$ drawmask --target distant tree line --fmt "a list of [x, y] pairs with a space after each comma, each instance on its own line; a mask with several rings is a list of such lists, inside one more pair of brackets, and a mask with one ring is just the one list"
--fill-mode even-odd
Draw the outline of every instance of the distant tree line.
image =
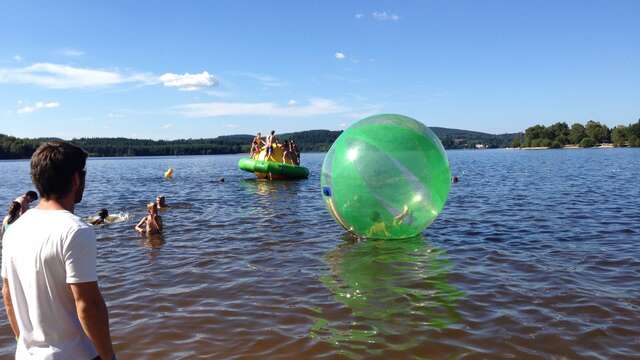
[[[167, 141], [163, 140], [151, 140], [120, 138], [82, 138], [70, 140], [71, 142], [85, 149], [93, 157], [151, 156], [207, 155], [220, 154], [231, 154], [249, 152], [253, 135], [231, 135], [207, 139], [187, 139]], [[295, 133], [278, 135], [280, 140], [293, 139], [297, 142], [299, 149], [304, 152], [320, 152], [327, 151], [335, 140], [341, 133], [341, 131], [314, 130]], [[0, 159], [17, 159], [30, 158], [37, 147], [43, 142], [51, 140], [59, 140], [52, 138], [18, 138], [0, 134]]]
[[547, 127], [541, 125], [537, 125], [527, 128], [524, 133], [514, 138], [511, 144], [512, 147], [540, 147], [561, 148], [567, 145], [576, 145], [582, 147], [591, 147], [601, 144], [612, 144], [617, 147], [627, 146], [634, 147], [640, 147], [640, 120], [636, 123], [628, 126], [620, 125], [610, 129], [605, 125], [595, 121], [590, 121], [583, 125], [579, 123], [573, 123], [570, 128], [566, 122], [559, 122]]
[[[231, 154], [249, 151], [249, 143], [227, 138], [163, 141], [146, 140], [119, 138], [82, 138], [71, 140], [71, 142], [84, 148], [91, 156], [100, 157], [139, 156], [190, 155]], [[57, 139], [44, 138], [30, 139], [18, 138], [0, 134], [0, 159], [13, 159], [30, 158], [35, 149], [43, 142]]]
[[48, 140], [46, 139], [24, 139], [0, 134], [0, 159], [14, 159], [29, 158], [41, 142]]
[[520, 134], [504, 134], [496, 135], [479, 132], [434, 127], [431, 128], [441, 141], [445, 149], [475, 149], [477, 145], [487, 148], [504, 148], [510, 146], [514, 138]]
[[143, 156], [164, 156], [197, 155], [230, 154], [245, 152], [249, 152], [249, 144], [226, 139], [193, 139], [168, 141], [162, 140], [147, 140], [120, 138], [83, 138], [70, 140], [71, 142], [85, 149], [91, 156], [100, 157]]
[[[528, 146], [561, 147], [567, 144], [581, 144], [581, 146], [592, 146], [598, 143], [612, 142], [618, 146], [639, 146], [640, 132], [640, 122], [627, 127], [621, 126], [610, 130], [604, 125], [591, 121], [585, 126], [576, 123], [570, 127], [565, 123], [558, 123], [548, 127], [537, 125], [526, 130], [524, 134], [506, 134], [496, 135], [472, 131], [435, 127], [431, 128], [440, 139], [445, 149], [460, 149], [475, 148], [479, 145], [488, 148], [496, 148]], [[79, 138], [70, 141], [86, 149], [92, 157], [145, 156], [211, 155], [218, 154], [248, 153], [253, 135], [229, 135], [214, 138], [171, 140], [153, 140], [118, 138]], [[279, 140], [294, 139], [302, 152], [326, 152], [343, 131], [310, 130], [300, 132], [277, 134]], [[0, 134], [0, 159], [16, 159], [29, 158], [41, 142], [52, 140], [48, 138], [25, 139]]]

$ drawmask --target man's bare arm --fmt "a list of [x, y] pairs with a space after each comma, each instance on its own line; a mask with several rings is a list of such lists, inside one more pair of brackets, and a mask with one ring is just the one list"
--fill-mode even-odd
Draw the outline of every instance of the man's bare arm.
[[97, 282], [81, 283], [69, 284], [75, 300], [77, 313], [83, 329], [94, 345], [101, 359], [106, 360], [110, 360], [114, 357], [114, 353], [110, 335], [108, 312], [107, 308], [98, 286]]
[[12, 303], [10, 291], [8, 281], [6, 278], [3, 278], [3, 285], [2, 289], [3, 297], [5, 308], [9, 322], [15, 337], [18, 338], [20, 333]]

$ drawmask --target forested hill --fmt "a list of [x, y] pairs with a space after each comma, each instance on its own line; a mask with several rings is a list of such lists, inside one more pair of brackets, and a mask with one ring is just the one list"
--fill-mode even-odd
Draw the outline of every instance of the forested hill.
[[[120, 138], [79, 138], [70, 141], [86, 149], [91, 156], [100, 157], [134, 156], [193, 155], [226, 154], [248, 152], [253, 135], [227, 135], [214, 138], [170, 140], [151, 140]], [[482, 144], [492, 148], [508, 146], [518, 134], [493, 135], [479, 132], [434, 127], [432, 129], [439, 137], [447, 149], [474, 148], [476, 144]], [[281, 139], [294, 139], [302, 152], [327, 151], [342, 131], [318, 130], [310, 130], [277, 135]], [[0, 159], [12, 159], [29, 158], [40, 143], [52, 139], [46, 138], [38, 138], [32, 139], [18, 138], [0, 134]]]
[[514, 133], [501, 134], [497, 135], [480, 132], [465, 130], [436, 127], [430, 127], [440, 139], [443, 145], [447, 149], [455, 149], [474, 148], [478, 145], [483, 145], [489, 148], [504, 148], [510, 146], [514, 138], [519, 136], [522, 134]]

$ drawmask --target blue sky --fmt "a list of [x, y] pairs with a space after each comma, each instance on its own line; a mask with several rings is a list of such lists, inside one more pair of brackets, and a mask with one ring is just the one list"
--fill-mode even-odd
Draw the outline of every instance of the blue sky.
[[635, 122], [640, 116], [640, 28], [638, 24], [640, 1], [490, 1], [468, 0], [414, 1], [75, 1], [36, 2], [10, 0], [0, 4], [0, 133], [29, 137], [54, 136], [69, 139], [74, 137], [117, 136], [161, 139], [212, 137], [224, 134], [264, 132], [273, 128], [280, 132], [314, 129], [341, 129], [367, 115], [383, 112], [402, 113], [430, 125], [499, 133], [518, 131], [537, 123], [602, 121], [610, 126]]

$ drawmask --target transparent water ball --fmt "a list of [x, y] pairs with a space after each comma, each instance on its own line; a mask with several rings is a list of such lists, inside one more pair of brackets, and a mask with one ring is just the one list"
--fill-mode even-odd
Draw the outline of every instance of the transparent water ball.
[[365, 118], [354, 124], [342, 133], [331, 147], [324, 160], [321, 175], [321, 185], [323, 198], [334, 219], [348, 231], [362, 238], [385, 239], [407, 238], [418, 235], [435, 220], [444, 207], [451, 185], [451, 175], [447, 156], [439, 139], [428, 127], [412, 118], [395, 114], [382, 114]]

